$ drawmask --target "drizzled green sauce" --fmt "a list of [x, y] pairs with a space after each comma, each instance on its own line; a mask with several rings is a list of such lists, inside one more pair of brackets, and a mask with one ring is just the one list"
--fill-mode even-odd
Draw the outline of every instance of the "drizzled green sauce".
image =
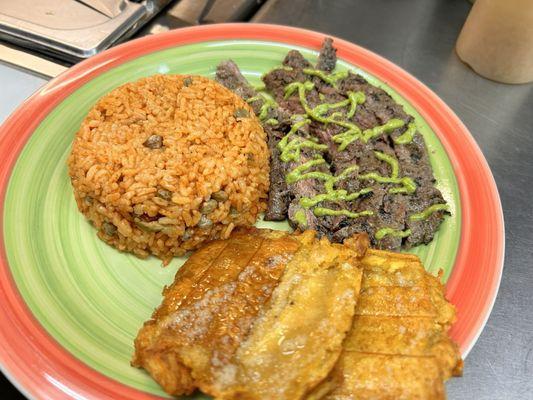
[[407, 237], [412, 233], [410, 229], [408, 229], [404, 231], [398, 230], [388, 227], [384, 228], [382, 228], [377, 231], [374, 236], [375, 236], [376, 240], [381, 240], [386, 236], [391, 236], [403, 238]]
[[[312, 167], [325, 164], [325, 160], [321, 158], [309, 161], [295, 168], [287, 174], [286, 179], [288, 184], [294, 183], [300, 180], [312, 178], [324, 181], [324, 186], [327, 193], [322, 193], [312, 197], [302, 197], [300, 200], [300, 205], [305, 208], [310, 208], [324, 201], [352, 201], [365, 194], [372, 192], [373, 188], [365, 188], [357, 192], [349, 193], [345, 190], [341, 189], [335, 189], [335, 184], [349, 176], [353, 172], [357, 170], [358, 166], [352, 166], [347, 168], [340, 174], [336, 176], [319, 171], [309, 171]], [[352, 213], [347, 210], [340, 210], [344, 214], [335, 214], [350, 216], [350, 218], [357, 218], [358, 216], [373, 215], [366, 213]], [[321, 207], [313, 209], [316, 216], [316, 210], [323, 215], [326, 212], [335, 212], [340, 211]], [[349, 213], [349, 215], [344, 213], [345, 212]]]
[[374, 151], [374, 153], [375, 157], [382, 161], [386, 162], [391, 168], [391, 178], [397, 179], [399, 172], [399, 165], [397, 160], [392, 156], [382, 152], [376, 151]]
[[311, 168], [315, 166], [321, 165], [327, 162], [322, 158], [318, 158], [313, 160], [308, 161], [296, 167], [286, 175], [286, 181], [289, 185], [297, 182], [301, 180], [313, 178], [315, 179], [326, 180], [331, 176], [331, 174], [318, 171], [312, 171], [306, 172]]
[[324, 193], [311, 197], [302, 197], [300, 200], [300, 204], [305, 208], [309, 208], [314, 206], [321, 202], [326, 201], [352, 201], [358, 198], [363, 195], [368, 194], [374, 190], [371, 188], [365, 188], [357, 192], [349, 193], [346, 191], [341, 189], [330, 193]]
[[344, 151], [347, 147], [350, 144], [361, 137], [362, 132], [360, 128], [354, 124], [345, 122], [337, 124], [349, 129], [341, 133], [337, 134], [332, 137], [333, 141], [338, 144], [338, 151]]
[[385, 124], [363, 131], [362, 138], [361, 138], [364, 143], [366, 143], [370, 140], [385, 133], [389, 133], [395, 129], [402, 127], [405, 124], [403, 120], [394, 118], [388, 121]]
[[431, 206], [430, 206], [424, 210], [422, 212], [410, 215], [409, 218], [410, 221], [421, 221], [427, 219], [429, 216], [438, 211], [449, 211], [449, 206], [446, 204], [435, 204]]
[[[350, 92], [348, 99], [335, 103], [325, 103], [317, 105], [315, 108], [311, 109], [308, 104], [306, 98], [306, 91], [310, 91], [314, 88], [314, 84], [308, 80], [304, 82], [293, 82], [285, 87], [285, 99], [297, 92], [301, 103], [306, 113], [305, 116], [317, 121], [324, 123], [334, 123], [346, 126], [346, 122], [335, 120], [332, 116], [328, 117], [323, 116], [330, 110], [343, 107], [350, 105], [349, 113], [353, 111], [354, 114], [357, 106], [366, 100], [363, 92]], [[321, 145], [309, 139], [302, 140], [296, 139], [289, 141], [289, 137], [295, 133], [304, 123], [309, 123], [309, 119], [305, 119], [294, 124], [289, 133], [282, 139], [278, 145], [282, 152], [281, 161], [299, 161], [300, 149], [304, 147], [313, 148], [319, 150], [327, 150], [327, 145]], [[348, 123], [351, 128], [361, 130], [354, 124]]]
[[416, 125], [413, 123], [409, 123], [407, 128], [405, 132], [401, 135], [393, 140], [397, 144], [402, 144], [400, 145], [411, 143], [413, 139], [414, 135], [416, 131]]
[[351, 99], [347, 99], [336, 103], [323, 103], [318, 105], [311, 110], [312, 111], [312, 115], [315, 115], [321, 117], [325, 114], [330, 110], [332, 109], [344, 107], [351, 103]]
[[389, 189], [389, 193], [394, 194], [402, 193], [411, 194], [416, 191], [416, 184], [411, 177], [404, 177], [400, 178], [398, 177], [399, 169], [398, 161], [394, 157], [378, 151], [374, 151], [375, 156], [380, 160], [388, 163], [391, 168], [391, 177], [385, 177], [373, 172], [358, 176], [360, 180], [373, 180], [380, 183], [386, 183], [399, 184], [402, 186]]
[[344, 107], [350, 104], [350, 108], [348, 114], [354, 115], [356, 110], [357, 105], [364, 103], [366, 98], [363, 92], [348, 92], [348, 99], [335, 103], [325, 103], [317, 105], [315, 108], [311, 109], [306, 98], [306, 92], [310, 91], [314, 88], [314, 84], [308, 80], [304, 82], [294, 82], [287, 85], [284, 90], [284, 94], [285, 100], [297, 92], [301, 104], [308, 117], [322, 123], [333, 123], [348, 128], [360, 130], [355, 124], [344, 121], [340, 121], [333, 118], [333, 116], [326, 117], [324, 116], [329, 110]]
[[302, 70], [307, 75], [319, 77], [320, 79], [334, 87], [336, 87], [338, 81], [347, 77], [348, 77], [348, 71], [340, 71], [329, 74], [326, 74], [324, 71], [310, 68], [306, 68]]
[[389, 189], [389, 193], [392, 194], [399, 194], [403, 193], [407, 194], [411, 194], [415, 192], [417, 187], [415, 182], [414, 182], [412, 178], [408, 177], [404, 177], [399, 179], [398, 183], [402, 185], [401, 187], [393, 188]]
[[256, 101], [263, 101], [262, 106], [261, 104], [260, 111], [258, 117], [261, 121], [265, 120], [268, 116], [268, 114], [271, 109], [275, 109], [278, 105], [276, 101], [270, 96], [265, 93], [261, 93], [246, 100], [249, 104]]
[[366, 143], [370, 140], [385, 133], [388, 133], [404, 125], [403, 121], [399, 119], [392, 119], [383, 125], [374, 127], [374, 128], [365, 130], [361, 132], [360, 128], [354, 124], [347, 122], [340, 123], [336, 122], [337, 124], [348, 128], [348, 130], [333, 136], [333, 139], [335, 143], [339, 144], [338, 149], [341, 151], [345, 150], [349, 144], [359, 139]]
[[338, 118], [342, 118], [343, 115], [342, 112], [336, 111], [337, 112], [333, 112], [330, 116], [331, 119], [334, 120]]
[[351, 105], [349, 110], [347, 114], [347, 118], [352, 118], [355, 114], [356, 109], [357, 105], [363, 104], [366, 100], [366, 96], [365, 96], [364, 92], [360, 91], [356, 92], [348, 92], [348, 97], [351, 102]]
[[307, 227], [307, 221], [305, 213], [305, 211], [301, 209], [294, 214], [294, 219], [298, 224], [300, 226], [305, 227], [303, 228]]
[[[305, 93], [314, 89], [314, 83], [308, 80], [304, 82], [292, 82], [285, 87], [284, 94], [285, 100], [296, 93], [305, 114], [291, 116], [295, 122], [288, 133], [278, 144], [283, 162], [299, 161], [301, 149], [306, 147], [321, 151], [327, 150], [327, 146], [319, 143], [313, 138], [293, 137], [299, 129], [312, 121], [328, 124], [333, 123], [346, 130], [332, 137], [339, 151], [345, 150], [350, 143], [359, 140], [365, 143], [381, 135], [386, 134], [405, 126], [405, 122], [397, 118], [391, 119], [382, 125], [362, 131], [360, 127], [346, 120], [354, 117], [358, 105], [364, 104], [366, 100], [364, 92], [347, 92], [348, 98], [335, 103], [322, 103], [311, 109]], [[315, 167], [327, 163], [321, 156], [317, 157], [298, 166], [286, 175], [286, 183], [292, 184], [304, 179], [318, 179], [324, 182], [325, 193], [321, 193], [312, 197], [302, 197], [299, 204], [305, 209], [313, 208], [313, 213], [317, 216], [344, 216], [351, 218], [374, 215], [373, 211], [352, 212], [345, 209], [337, 210], [316, 206], [323, 201], [351, 201], [373, 191], [371, 186], [350, 194], [345, 190], [335, 188], [336, 184], [359, 168], [353, 164], [336, 176], [325, 172], [311, 170]], [[389, 193], [394, 194], [402, 193], [411, 194], [416, 191], [417, 185], [411, 177], [399, 177], [399, 162], [392, 156], [375, 150], [375, 157], [387, 163], [390, 167], [390, 176], [382, 176], [374, 172], [358, 176], [358, 179], [398, 185], [389, 189]], [[328, 74], [323, 71], [308, 68], [303, 70], [305, 74], [319, 78], [333, 87], [337, 86], [338, 81], [349, 76], [347, 71]], [[377, 231], [375, 237], [379, 241], [388, 235], [404, 238], [412, 234], [410, 229], [403, 231], [386, 227]], [[415, 123], [409, 123], [404, 133], [393, 140], [397, 144], [406, 144], [411, 142], [416, 131]], [[433, 205], [420, 213], [411, 215], [409, 220], [416, 221], [425, 219], [438, 210], [447, 210], [447, 205]], [[294, 216], [295, 221], [303, 227], [307, 223], [305, 210], [298, 210]], [[323, 101], [327, 98], [319, 92], [319, 100]], [[330, 111], [347, 107], [347, 111], [341, 110], [332, 112], [328, 117]]]
[[354, 165], [343, 170], [341, 174], [334, 176], [330, 174], [326, 177], [324, 177], [324, 186], [327, 193], [322, 193], [312, 197], [302, 197], [299, 204], [306, 208], [312, 207], [323, 201], [351, 201], [356, 199], [365, 194], [372, 192], [372, 188], [365, 188], [357, 192], [350, 193], [343, 189], [336, 189], [335, 185], [339, 182], [347, 178], [351, 173], [356, 171], [358, 167]]
[[308, 80], [304, 82], [293, 82], [285, 86], [284, 91], [284, 98], [287, 99], [291, 96], [297, 91], [301, 102], [307, 104], [307, 101], [305, 97], [305, 92], [310, 91], [314, 88], [314, 84]]
[[319, 144], [315, 138], [309, 139], [304, 139], [300, 137], [292, 138], [293, 135], [302, 127], [310, 122], [307, 118], [305, 120], [297, 122], [292, 126], [290, 131], [283, 137], [277, 145], [278, 149], [281, 151], [280, 158], [283, 162], [295, 161], [299, 161], [302, 148], [310, 148], [321, 151], [327, 150], [327, 145]]
[[375, 212], [367, 210], [359, 212], [350, 212], [349, 210], [343, 209], [339, 210], [335, 210], [327, 208], [319, 207], [315, 207], [313, 213], [317, 216], [345, 216], [349, 218], [354, 218], [352, 219], [359, 218], [365, 216], [373, 216]]

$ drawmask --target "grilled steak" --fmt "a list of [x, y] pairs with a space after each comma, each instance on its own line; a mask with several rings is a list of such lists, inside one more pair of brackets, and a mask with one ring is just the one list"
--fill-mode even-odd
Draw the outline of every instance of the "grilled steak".
[[362, 76], [348, 71], [336, 71], [336, 51], [330, 38], [324, 42], [315, 67], [296, 50], [290, 50], [280, 66], [262, 76], [266, 92], [258, 92], [249, 84], [232, 61], [221, 62], [217, 70], [217, 80], [246, 99], [260, 118], [267, 133], [271, 155], [270, 190], [266, 220], [281, 220], [287, 217], [293, 227], [301, 230], [313, 229], [335, 242], [341, 242], [359, 232], [367, 232], [374, 246], [385, 249], [407, 248], [430, 242], [449, 209], [435, 183], [424, 140], [417, 128], [414, 120], [386, 91], [371, 84]]
[[336, 63], [336, 50], [333, 46], [333, 40], [330, 38], [325, 38], [321, 51], [318, 58], [317, 69], [329, 72], [331, 72], [335, 69]]
[[285, 136], [286, 132], [290, 127], [289, 113], [283, 111], [273, 103], [269, 102], [268, 99], [260, 95], [249, 83], [241, 73], [237, 65], [233, 61], [229, 60], [220, 63], [217, 68], [216, 75], [216, 80], [248, 101], [253, 108], [255, 113], [264, 121], [263, 125], [268, 139], [268, 144], [270, 152], [270, 186], [267, 211], [264, 219], [275, 221], [280, 221], [286, 218], [291, 197], [285, 181], [286, 168], [281, 161], [279, 157], [280, 153], [277, 147], [278, 142]]

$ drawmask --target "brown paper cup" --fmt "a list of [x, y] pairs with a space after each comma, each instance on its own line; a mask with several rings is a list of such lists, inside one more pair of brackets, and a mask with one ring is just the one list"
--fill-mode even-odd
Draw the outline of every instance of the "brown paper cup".
[[461, 59], [480, 75], [493, 80], [506, 83], [524, 83], [533, 81], [533, 0], [477, 0], [474, 4], [465, 24], [459, 36], [456, 47], [457, 53]]

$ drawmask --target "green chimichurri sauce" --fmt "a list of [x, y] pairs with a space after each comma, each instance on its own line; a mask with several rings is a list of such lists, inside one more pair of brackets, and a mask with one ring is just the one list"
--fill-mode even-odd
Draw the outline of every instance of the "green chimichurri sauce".
[[263, 102], [260, 108], [260, 111], [258, 117], [261, 121], [265, 120], [268, 116], [269, 111], [274, 108], [278, 107], [277, 102], [270, 96], [263, 92], [246, 100], [248, 103], [252, 103], [256, 101], [261, 101]]
[[294, 215], [294, 219], [298, 224], [300, 226], [304, 228], [308, 227], [307, 226], [307, 220], [306, 218], [305, 211], [300, 209]]
[[320, 194], [313, 197], [302, 197], [300, 200], [300, 204], [305, 208], [309, 208], [314, 206], [321, 202], [328, 201], [352, 201], [360, 197], [373, 191], [373, 188], [365, 188], [357, 192], [349, 193], [345, 190], [336, 190], [332, 192]]
[[391, 236], [397, 237], [404, 238], [410, 235], [412, 230], [408, 229], [404, 231], [398, 230], [388, 227], [385, 228], [382, 228], [377, 231], [374, 236], [377, 240], [381, 240], [386, 236], [390, 235]]
[[371, 129], [363, 131], [362, 137], [362, 141], [366, 143], [370, 140], [385, 133], [389, 133], [395, 129], [402, 127], [405, 124], [403, 120], [394, 118], [389, 120], [388, 122], [383, 125], [377, 126]]
[[304, 163], [295, 168], [286, 175], [286, 183], [291, 184], [297, 182], [301, 180], [313, 178], [316, 179], [327, 180], [331, 175], [327, 173], [319, 171], [304, 172], [315, 166], [327, 163], [323, 158], [316, 158], [318, 159], [311, 160]]
[[449, 206], [446, 204], [435, 204], [431, 206], [430, 206], [421, 212], [410, 215], [409, 218], [410, 221], [422, 221], [428, 218], [429, 216], [438, 211], [449, 211]]
[[301, 149], [305, 147], [321, 151], [327, 150], [327, 145], [319, 144], [315, 138], [306, 139], [299, 137], [291, 138], [302, 127], [310, 122], [307, 118], [305, 120], [297, 122], [292, 125], [291, 129], [280, 141], [277, 145], [278, 149], [281, 151], [280, 158], [283, 162], [295, 161], [299, 161], [300, 157]]
[[306, 68], [302, 70], [305, 74], [318, 77], [325, 82], [332, 86], [336, 87], [338, 81], [347, 77], [348, 77], [348, 71], [340, 71], [328, 74], [321, 70]]
[[[284, 88], [284, 98], [287, 99], [296, 93], [305, 114], [293, 115], [291, 118], [294, 122], [290, 130], [277, 145], [281, 152], [280, 159], [284, 162], [299, 161], [302, 148], [311, 148], [321, 152], [327, 150], [328, 146], [311, 137], [303, 137], [295, 134], [303, 127], [315, 121], [326, 124], [336, 124], [346, 130], [333, 136], [332, 140], [337, 146], [338, 151], [344, 151], [352, 142], [359, 140], [365, 143], [377, 137], [405, 126], [405, 122], [397, 118], [392, 118], [384, 124], [364, 131], [354, 123], [348, 120], [355, 116], [358, 106], [364, 104], [366, 100], [364, 92], [348, 92], [346, 99], [333, 103], [325, 103], [326, 95], [319, 93], [319, 99], [323, 102], [312, 109], [307, 100], [306, 93], [313, 90], [315, 86], [309, 79], [303, 82], [292, 82]], [[352, 201], [374, 190], [369, 186], [353, 193], [335, 187], [340, 182], [358, 169], [357, 165], [351, 165], [335, 176], [328, 172], [312, 169], [327, 163], [322, 156], [317, 157], [298, 166], [286, 174], [286, 183], [292, 184], [305, 179], [317, 179], [323, 181], [325, 192], [311, 197], [302, 197], [299, 202], [303, 208], [295, 212], [294, 219], [299, 225], [305, 227], [307, 223], [305, 209], [312, 209], [315, 216], [345, 216], [349, 218], [356, 218], [375, 215], [373, 211], [352, 212], [346, 209], [337, 210], [316, 206], [323, 202], [331, 202]], [[383, 176], [375, 172], [371, 172], [357, 176], [358, 180], [398, 185], [389, 189], [389, 194], [413, 194], [416, 190], [417, 186], [413, 179], [406, 176], [400, 178], [399, 163], [394, 156], [374, 150], [375, 157], [390, 166], [390, 176]], [[333, 87], [337, 87], [338, 82], [348, 76], [348, 72], [344, 71], [328, 74], [324, 71], [308, 68], [303, 70], [306, 75], [317, 77]], [[375, 239], [380, 240], [389, 235], [404, 238], [411, 234], [410, 228], [403, 231], [384, 226], [375, 233]], [[426, 219], [434, 212], [448, 209], [446, 204], [436, 204], [419, 213], [409, 216], [410, 221], [420, 221]], [[416, 131], [416, 124], [409, 123], [405, 131], [394, 139], [394, 143], [401, 145], [411, 143]], [[266, 117], [271, 107], [278, 105], [273, 101], [267, 104], [268, 98], [261, 110], [260, 116]], [[277, 120], [270, 118], [266, 123], [277, 124]], [[254, 101], [253, 97], [247, 101]]]
[[367, 210], [359, 212], [350, 212], [349, 210], [343, 209], [339, 210], [335, 210], [327, 208], [319, 207], [315, 207], [313, 213], [317, 216], [345, 216], [349, 218], [359, 218], [365, 216], [372, 216], [375, 212]]
[[400, 145], [411, 143], [413, 139], [414, 135], [416, 131], [416, 125], [413, 123], [409, 123], [407, 128], [405, 132], [401, 135], [394, 139], [395, 144], [402, 144]]
[[361, 180], [373, 180], [380, 183], [386, 183], [399, 184], [402, 186], [389, 189], [389, 193], [394, 194], [402, 193], [411, 194], [416, 191], [416, 184], [411, 177], [404, 177], [400, 178], [398, 177], [399, 169], [398, 161], [394, 157], [378, 151], [374, 151], [375, 157], [390, 164], [391, 170], [391, 177], [385, 177], [373, 172], [358, 176]]

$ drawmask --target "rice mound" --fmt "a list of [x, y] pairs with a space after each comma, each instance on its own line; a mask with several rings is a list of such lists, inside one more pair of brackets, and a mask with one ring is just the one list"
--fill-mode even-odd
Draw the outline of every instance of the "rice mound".
[[197, 248], [208, 240], [228, 237], [235, 227], [254, 224], [259, 213], [264, 210], [269, 182], [269, 154], [264, 131], [250, 106], [239, 97], [218, 83], [200, 76], [157, 75], [120, 86], [101, 98], [88, 114], [76, 135], [68, 161], [68, 168], [78, 208], [95, 226], [101, 239], [116, 248], [143, 257], [153, 254], [168, 263], [172, 257]]

